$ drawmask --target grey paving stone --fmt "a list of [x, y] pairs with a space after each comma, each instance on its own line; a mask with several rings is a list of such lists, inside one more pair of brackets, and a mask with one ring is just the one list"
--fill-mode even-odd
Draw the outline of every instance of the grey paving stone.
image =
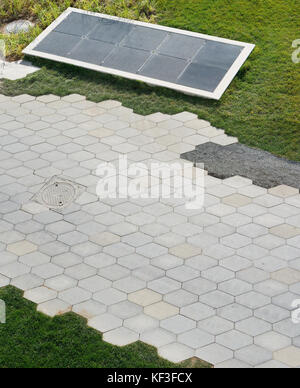
[[107, 254], [101, 253], [94, 255], [86, 258], [84, 261], [86, 265], [99, 269], [104, 268], [112, 265], [116, 263], [116, 259], [111, 256]]
[[57, 315], [62, 315], [66, 313], [71, 311], [71, 307], [69, 304], [58, 299], [55, 299], [42, 303], [38, 305], [37, 310], [42, 313], [51, 317], [53, 317]]
[[60, 266], [64, 268], [72, 267], [73, 266], [82, 263], [82, 259], [78, 256], [73, 253], [63, 253], [65, 254], [58, 255], [52, 258], [51, 260], [53, 264]]
[[169, 248], [173, 248], [177, 246], [177, 245], [181, 243], [181, 244], [185, 243], [186, 240], [185, 237], [183, 237], [174, 233], [168, 233], [163, 235], [162, 235], [154, 240], [155, 242], [156, 243], [164, 247]]
[[194, 351], [190, 348], [184, 345], [176, 343], [172, 343], [174, 344], [169, 344], [161, 347], [158, 352], [161, 357], [166, 359], [172, 362], [177, 363], [186, 360], [190, 358], [194, 355]]
[[252, 285], [244, 281], [237, 279], [232, 279], [234, 280], [230, 280], [223, 283], [218, 286], [220, 290], [231, 295], [236, 297], [251, 291], [252, 289]]
[[165, 277], [158, 279], [148, 283], [148, 288], [163, 295], [167, 294], [173, 291], [175, 291], [181, 288], [181, 284], [179, 282], [169, 278]]
[[77, 243], [82, 243], [88, 241], [88, 236], [82, 233], [75, 231], [60, 235], [58, 238], [58, 240], [70, 246], [72, 246]]
[[183, 260], [172, 255], [164, 255], [166, 256], [159, 257], [151, 260], [152, 265], [153, 265], [164, 270], [168, 270], [179, 266], [183, 264]]
[[66, 275], [78, 280], [89, 278], [97, 274], [97, 269], [91, 266], [84, 264], [78, 264], [80, 265], [73, 266], [66, 269], [65, 272]]
[[122, 320], [118, 318], [113, 315], [106, 313], [103, 314], [92, 318], [88, 321], [88, 325], [96, 330], [97, 330], [103, 333], [113, 330], [122, 326]]
[[[206, 233], [200, 233], [195, 236], [191, 237], [188, 238], [188, 243], [193, 245], [204, 250], [209, 247], [210, 247], [214, 246], [218, 244], [218, 238], [210, 234]], [[197, 252], [198, 256], [202, 253], [205, 254], [202, 252]], [[209, 253], [204, 255], [207, 256], [211, 254]], [[189, 257], [197, 256], [196, 255], [196, 254], [193, 254], [195, 255]], [[186, 259], [188, 258], [187, 256]]]
[[216, 290], [200, 296], [199, 298], [200, 302], [204, 303], [209, 306], [216, 309], [232, 304], [234, 301], [234, 297], [226, 293]]
[[24, 296], [24, 298], [38, 304], [43, 303], [56, 298], [57, 296], [57, 292], [53, 290], [51, 290], [45, 287], [42, 286], [40, 287], [35, 288], [25, 291]]
[[268, 234], [270, 235], [263, 236], [255, 239], [254, 242], [256, 244], [263, 248], [270, 250], [277, 248], [285, 244], [285, 240], [276, 236], [272, 235]]
[[[119, 235], [121, 237], [127, 236], [132, 234], [133, 233], [137, 232], [138, 228], [135, 226], [131, 224], [124, 222], [125, 223], [118, 224], [111, 227], [110, 226], [110, 231], [115, 234]], [[127, 240], [125, 237], [122, 241], [128, 244]], [[128, 245], [132, 245], [135, 246], [132, 243]]]
[[225, 319], [227, 319], [233, 322], [237, 322], [245, 319], [251, 317], [253, 313], [252, 310], [238, 304], [234, 303], [234, 304], [226, 306], [220, 309], [219, 308], [218, 315], [219, 315]]
[[278, 271], [284, 268], [286, 268], [287, 264], [284, 260], [281, 260], [277, 258], [272, 256], [268, 256], [256, 261], [255, 264], [256, 268], [258, 268], [266, 272], [268, 272], [270, 273]]
[[149, 244], [142, 246], [144, 247], [137, 248], [136, 253], [139, 254], [140, 254], [151, 259], [168, 254], [168, 249], [157, 244], [151, 243]]
[[219, 267], [215, 267], [202, 272], [201, 274], [203, 277], [216, 283], [220, 283], [234, 278], [235, 276], [235, 274], [231, 271]]
[[170, 332], [160, 328], [157, 328], [152, 330], [145, 332], [140, 335], [140, 340], [145, 343], [152, 346], [159, 348], [168, 344], [176, 342], [176, 338], [175, 334], [171, 333]]
[[293, 339], [293, 345], [297, 347], [300, 347], [300, 336]]
[[98, 254], [103, 249], [96, 244], [89, 242], [85, 242], [77, 245], [72, 246], [71, 251], [77, 255], [81, 257], [86, 257]]
[[128, 202], [126, 202], [124, 203], [114, 207], [113, 210], [114, 212], [122, 215], [123, 216], [127, 217], [131, 215], [139, 213], [141, 210], [141, 208], [140, 207], [135, 205]]
[[114, 257], [118, 258], [130, 255], [135, 253], [135, 249], [126, 244], [121, 243], [117, 243], [104, 248], [103, 251], [105, 253]]
[[24, 239], [24, 235], [20, 233], [12, 231], [10, 231], [2, 233], [0, 237], [0, 241], [6, 244], [12, 244], [16, 242], [22, 241]]
[[130, 273], [131, 272], [127, 269], [116, 264], [103, 268], [99, 269], [99, 270], [98, 274], [103, 277], [109, 280], [114, 281], [127, 277]]
[[90, 319], [100, 315], [106, 312], [106, 306], [98, 302], [92, 300], [88, 300], [88, 301], [74, 305], [72, 309], [72, 311], [81, 316], [82, 316], [87, 319]]
[[268, 233], [268, 229], [265, 227], [260, 225], [254, 224], [256, 223], [252, 223], [244, 226], [242, 226], [237, 229], [239, 233], [246, 236], [250, 238], [256, 238], [260, 236], [265, 235]]
[[132, 293], [142, 289], [146, 287], [146, 282], [132, 276], [118, 280], [113, 283], [113, 287], [121, 291], [128, 293]]
[[280, 322], [275, 323], [273, 326], [274, 331], [275, 331], [283, 335], [287, 336], [291, 338], [295, 338], [299, 336], [300, 334], [300, 325], [295, 324], [290, 318], [283, 320]]
[[0, 259], [0, 267], [2, 267], [2, 266], [14, 263], [18, 260], [18, 256], [17, 256], [14, 254], [7, 252], [1, 252]]
[[275, 249], [271, 251], [271, 254], [281, 259], [288, 261], [298, 258], [299, 258], [300, 254], [300, 249], [298, 249], [287, 245]]
[[263, 369], [281, 369], [290, 368], [287, 365], [275, 360], [270, 360], [272, 361], [269, 361], [256, 367], [256, 368]]
[[274, 331], [270, 331], [270, 332], [257, 336], [254, 340], [255, 344], [263, 348], [273, 352], [281, 349], [289, 347], [291, 344], [291, 340], [290, 338], [275, 332]]
[[219, 364], [215, 365], [215, 369], [252, 369], [252, 365], [251, 367], [250, 365], [235, 359], [232, 359]]
[[217, 287], [216, 283], [214, 283], [205, 279], [200, 278], [198, 279], [191, 280], [183, 283], [183, 289], [184, 289], [188, 291], [197, 295], [202, 295], [211, 291], [215, 290]]
[[[0, 222], [0, 229], [1, 233], [6, 232], [13, 229], [13, 225], [9, 223], [2, 220]], [[18, 231], [21, 232], [22, 234], [22, 231]]]
[[200, 272], [190, 267], [184, 265], [167, 271], [166, 273], [167, 277], [178, 281], [183, 282], [193, 279], [198, 278], [200, 274]]
[[[12, 285], [24, 291], [25, 291], [42, 286], [44, 284], [44, 280], [41, 278], [35, 275], [31, 274], [25, 274], [12, 280], [11, 285]], [[9, 284], [9, 280], [8, 279], [5, 281], [4, 277], [1, 283], [1, 280], [0, 281], [1, 286], [4, 286]]]
[[19, 263], [20, 262], [31, 267], [33, 267], [49, 263], [51, 259], [51, 257], [38, 252], [34, 252], [20, 257], [19, 259]]
[[215, 315], [216, 313], [214, 309], [205, 305], [201, 303], [197, 302], [197, 303], [190, 304], [183, 307], [182, 307], [180, 311], [181, 315], [185, 316], [196, 321], [201, 321], [211, 317]]
[[165, 272], [162, 270], [158, 268], [151, 265], [147, 266], [145, 266], [137, 269], [132, 272], [133, 276], [139, 279], [146, 281], [150, 281], [161, 278], [162, 277], [165, 275]]
[[124, 327], [126, 327], [138, 333], [143, 333], [147, 332], [156, 328], [158, 328], [159, 324], [159, 321], [149, 316], [144, 314], [141, 314], [125, 320], [124, 323]]
[[205, 256], [199, 255], [201, 256], [198, 256], [185, 260], [185, 264], [190, 267], [200, 271], [204, 271], [210, 268], [215, 267], [218, 265], [218, 261], [215, 259]]
[[135, 342], [139, 340], [139, 335], [136, 333], [130, 330], [123, 327], [110, 331], [105, 333], [103, 337], [103, 340], [117, 346], [123, 346], [128, 345]]
[[224, 362], [233, 358], [233, 352], [227, 348], [217, 344], [212, 344], [205, 347], [201, 348], [196, 351], [196, 357], [197, 357], [202, 360], [205, 360], [213, 365], [218, 364]]
[[186, 222], [187, 221], [186, 217], [174, 214], [166, 214], [168, 215], [161, 216], [157, 218], [157, 222], [165, 226], [169, 227], [173, 227]]
[[43, 264], [35, 267], [32, 269], [32, 273], [44, 279], [48, 279], [59, 275], [63, 273], [63, 269], [62, 268], [51, 263], [46, 263], [48, 264]]
[[271, 323], [274, 324], [283, 320], [289, 317], [290, 316], [290, 312], [274, 305], [270, 304], [259, 309], [255, 310], [254, 315], [259, 318]]
[[143, 312], [143, 308], [140, 306], [134, 303], [128, 301], [124, 301], [113, 305], [108, 308], [108, 312], [124, 320], [141, 314]]
[[233, 233], [234, 233], [235, 229], [231, 226], [224, 223], [218, 223], [218, 224], [210, 226], [206, 228], [205, 229], [206, 232], [215, 236], [219, 238], [224, 237]]
[[[98, 292], [104, 289], [111, 287], [111, 281], [110, 281], [99, 276], [91, 276], [93, 277], [88, 277], [83, 279], [79, 281], [78, 285], [82, 288], [93, 293]], [[69, 276], [73, 276], [69, 273]]]
[[59, 221], [61, 221], [63, 217], [60, 214], [50, 211], [46, 212], [34, 215], [34, 220], [35, 220], [46, 225]]
[[75, 226], [70, 223], [63, 221], [59, 221], [52, 224], [46, 226], [46, 230], [52, 233], [59, 235], [70, 232], [75, 230]]
[[93, 295], [93, 299], [103, 304], [108, 306], [111, 305], [121, 302], [127, 299], [127, 295], [125, 293], [112, 288], [109, 288], [96, 293]]
[[257, 366], [262, 364], [268, 361], [272, 360], [272, 352], [269, 351], [265, 349], [259, 347], [255, 345], [250, 346], [239, 350], [235, 353], [235, 357], [240, 360], [248, 363], [253, 366]]
[[169, 232], [170, 229], [167, 227], [163, 225], [152, 223], [146, 225], [142, 225], [141, 230], [143, 233], [147, 234], [152, 237], [156, 237]]
[[169, 331], [175, 334], [179, 334], [195, 328], [196, 326], [196, 322], [190, 319], [180, 315], [177, 315], [177, 316], [166, 319], [162, 321], [161, 320], [160, 326], [164, 329]]
[[150, 243], [152, 240], [152, 238], [146, 234], [145, 234], [138, 232], [129, 235], [123, 238], [123, 242], [124, 242], [132, 246], [137, 248]]
[[149, 264], [150, 262], [150, 260], [140, 255], [134, 254], [132, 254], [118, 259], [118, 264], [128, 269], [132, 270], [140, 268], [145, 266]]
[[256, 245], [252, 244], [238, 250], [237, 253], [240, 256], [248, 259], [254, 261], [252, 260], [257, 260], [267, 256], [269, 255], [269, 251], [263, 247]]
[[289, 292], [290, 293], [287, 293], [280, 295], [277, 296], [272, 299], [272, 303], [287, 310], [293, 311], [295, 308], [293, 304], [293, 303], [295, 300], [299, 300], [299, 295], [294, 294]]
[[254, 292], [250, 292], [245, 294], [241, 295], [236, 298], [237, 303], [238, 303], [247, 307], [251, 309], [256, 309], [262, 307], [271, 303], [271, 299], [265, 295]]
[[172, 232], [178, 235], [180, 235], [186, 237], [191, 237], [196, 235], [202, 232], [202, 228], [196, 225], [194, 225], [190, 223], [186, 223], [186, 224], [179, 225], [172, 228]]
[[274, 280], [269, 280], [262, 282], [255, 285], [254, 288], [257, 291], [267, 296], [273, 297], [280, 294], [284, 293], [288, 290], [288, 286], [282, 283], [278, 282]]
[[247, 335], [235, 330], [234, 330], [221, 334], [216, 337], [216, 342], [221, 345], [226, 347], [234, 351], [238, 351], [237, 350], [253, 344], [253, 339], [251, 336]]
[[68, 246], [60, 242], [56, 241], [43, 245], [39, 247], [39, 249], [42, 253], [50, 255], [55, 256], [68, 252], [69, 249]]
[[10, 279], [7, 278], [7, 277], [0, 275], [0, 287], [4, 287], [10, 284]]
[[173, 305], [178, 307], [182, 307], [190, 305], [190, 304], [195, 302], [199, 299], [196, 295], [181, 289], [178, 290], [173, 292], [171, 292], [164, 296], [164, 300], [169, 303]]
[[0, 274], [8, 278], [13, 279], [26, 274], [30, 272], [30, 267], [27, 266], [23, 264], [15, 262], [15, 263], [8, 264], [0, 267]]
[[78, 226], [82, 224], [84, 224], [92, 220], [92, 216], [87, 213], [82, 211], [78, 211], [67, 215], [64, 217], [66, 221], [70, 223]]
[[91, 293], [78, 287], [76, 287], [60, 292], [58, 295], [59, 299], [63, 300], [71, 305], [73, 305], [86, 301], [91, 298]]
[[112, 244], [120, 242], [121, 238], [117, 235], [109, 232], [103, 232], [105, 233], [101, 233], [93, 234], [93, 235], [89, 237], [90, 241], [100, 246], [104, 247], [112, 245]]
[[179, 343], [181, 343], [195, 350], [204, 346], [214, 343], [215, 339], [215, 337], [199, 329], [194, 329], [192, 330], [179, 335], [178, 338]]
[[297, 260], [292, 260], [289, 264], [292, 269], [295, 269], [299, 271], [300, 269], [300, 259], [295, 259]]
[[27, 234], [29, 234], [37, 232], [42, 230], [43, 228], [43, 226], [35, 221], [30, 220], [23, 223], [16, 225], [15, 229], [21, 233], [29, 235]]
[[37, 231], [39, 232], [32, 233], [28, 235], [27, 239], [31, 242], [39, 246], [45, 244], [52, 242], [53, 242], [56, 240], [56, 236], [54, 234], [43, 231]]
[[262, 320], [258, 319], [254, 317], [252, 317], [242, 321], [238, 322], [236, 325], [236, 329], [244, 333], [253, 337], [255, 337], [262, 334], [272, 330], [272, 325]]
[[18, 211], [11, 213], [7, 214], [2, 218], [8, 222], [15, 224], [17, 224], [28, 221], [33, 217], [31, 215], [21, 210], [18, 210]]
[[68, 289], [73, 288], [77, 285], [77, 281], [74, 279], [70, 277], [63, 275], [59, 275], [46, 280], [45, 282], [45, 286], [56, 291], [63, 291]]
[[231, 226], [235, 228], [241, 227], [241, 226], [249, 224], [252, 220], [250, 217], [240, 213], [233, 213], [235, 214], [231, 214], [222, 218], [222, 222]]
[[252, 264], [251, 261], [242, 257], [238, 256], [234, 256], [227, 258], [220, 261], [220, 265], [232, 271], [237, 272], [244, 269], [248, 268], [253, 265]]
[[111, 212], [107, 212], [109, 213], [106, 213], [96, 217], [95, 220], [100, 223], [106, 226], [113, 226], [113, 225], [122, 223], [125, 221], [124, 217], [118, 214]]

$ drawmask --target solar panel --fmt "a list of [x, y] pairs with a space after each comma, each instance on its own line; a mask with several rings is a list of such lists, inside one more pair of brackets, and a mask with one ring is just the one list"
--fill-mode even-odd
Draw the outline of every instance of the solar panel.
[[23, 51], [25, 54], [44, 58], [145, 82], [152, 85], [170, 88], [187, 94], [216, 99], [220, 99], [243, 64], [254, 49], [254, 45], [172, 28], [99, 14], [72, 8], [69, 8], [55, 21], [33, 42]]

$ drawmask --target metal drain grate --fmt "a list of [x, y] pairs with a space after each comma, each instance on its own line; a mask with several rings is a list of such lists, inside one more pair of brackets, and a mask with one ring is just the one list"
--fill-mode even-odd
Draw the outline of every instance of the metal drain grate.
[[84, 188], [80, 185], [62, 178], [55, 176], [50, 179], [36, 195], [34, 198], [34, 200], [43, 205], [49, 208], [54, 209], [62, 209], [70, 205], [82, 192]]

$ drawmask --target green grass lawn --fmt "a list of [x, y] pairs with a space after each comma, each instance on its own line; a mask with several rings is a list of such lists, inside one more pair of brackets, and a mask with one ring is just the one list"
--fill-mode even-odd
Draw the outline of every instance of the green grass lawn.
[[52, 319], [36, 311], [36, 305], [22, 298], [22, 292], [12, 287], [0, 288], [0, 298], [6, 302], [7, 314], [7, 324], [0, 324], [0, 368], [151, 368], [170, 368], [187, 367], [208, 368], [208, 364], [193, 360], [180, 364], [173, 364], [158, 357], [157, 352], [154, 348], [139, 342], [125, 347], [113, 346], [103, 341], [100, 333], [88, 327], [85, 320], [76, 315], [71, 313]]
[[171, 114], [186, 110], [196, 113], [202, 118], [211, 121], [214, 126], [225, 129], [228, 135], [237, 136], [242, 143], [269, 151], [292, 160], [300, 161], [300, 64], [293, 63], [291, 57], [293, 51], [292, 42], [300, 37], [300, 26], [299, 22], [300, 4], [299, 0], [242, 0], [238, 1], [220, 0], [157, 0], [155, 4], [157, 21], [162, 24], [191, 30], [232, 39], [255, 43], [257, 47], [221, 100], [217, 102], [199, 98], [192, 98], [166, 89], [149, 87], [140, 83], [43, 61], [37, 61], [43, 68], [40, 72], [30, 76], [24, 80], [14, 82], [4, 81], [0, 87], [0, 92], [9, 95], [28, 93], [35, 95], [53, 93], [62, 96], [71, 93], [82, 93], [95, 102], [110, 98], [122, 101], [124, 105], [133, 108], [137, 113], [144, 114], [160, 111]]

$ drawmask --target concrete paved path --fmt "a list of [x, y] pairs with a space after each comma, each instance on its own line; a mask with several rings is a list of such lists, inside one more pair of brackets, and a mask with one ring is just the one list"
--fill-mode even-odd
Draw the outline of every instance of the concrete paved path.
[[[249, 179], [236, 176], [223, 181], [209, 176], [205, 176], [205, 200], [203, 209], [187, 211], [183, 199], [112, 199], [98, 200], [95, 189], [99, 180], [95, 171], [99, 163], [116, 161], [120, 154], [127, 155], [130, 162], [179, 162], [181, 154], [193, 150], [198, 145], [209, 141], [224, 145], [235, 143], [237, 139], [227, 137], [223, 131], [187, 112], [172, 116], [159, 113], [145, 117], [135, 114], [115, 100], [94, 104], [78, 94], [61, 98], [50, 95], [37, 98], [24, 95], [12, 98], [0, 96], [0, 287], [11, 284], [25, 291], [24, 297], [36, 303], [39, 311], [52, 316], [72, 311], [88, 319], [88, 325], [104, 333], [104, 340], [121, 346], [140, 340], [157, 347], [161, 357], [177, 362], [196, 356], [219, 367], [300, 367], [300, 324], [292, 320], [300, 298], [300, 195], [297, 189], [285, 186], [276, 187], [269, 190], [253, 185]], [[52, 176], [59, 176], [83, 186], [83, 190], [70, 206], [60, 211], [53, 211], [32, 199]]]

